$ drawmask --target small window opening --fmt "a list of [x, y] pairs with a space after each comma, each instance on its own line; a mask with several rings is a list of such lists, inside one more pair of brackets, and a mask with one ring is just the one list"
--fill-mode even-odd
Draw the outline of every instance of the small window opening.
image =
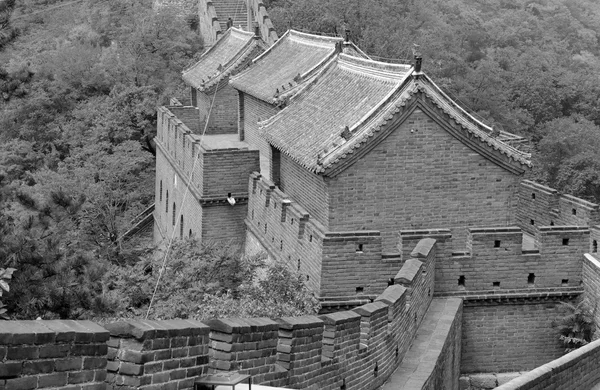
[[307, 273], [306, 278], [307, 283], [310, 279], [310, 277]]
[[530, 223], [531, 225], [535, 225], [535, 221], [532, 219], [530, 219]]
[[357, 244], [356, 248], [356, 252], [358, 253], [362, 253], [363, 251], [363, 244], [361, 243], [362, 244]]
[[184, 237], [184, 219], [182, 214], [180, 217], [180, 238], [183, 239]]
[[281, 240], [280, 243], [280, 250], [283, 250], [283, 240]]
[[346, 386], [345, 379], [343, 379], [342, 384], [340, 387], [340, 390], [346, 390]]
[[387, 284], [389, 286], [395, 285], [394, 284], [394, 278], [389, 278]]
[[265, 223], [264, 230], [265, 235], [267, 232], [267, 223]]
[[572, 215], [577, 215], [577, 211], [574, 207], [572, 210]]
[[374, 376], [377, 377], [378, 375], [378, 363], [376, 362], [374, 369]]
[[493, 287], [500, 287], [500, 282], [499, 281], [497, 282], [493, 282]]
[[356, 290], [356, 294], [358, 294], [363, 293], [364, 289], [363, 287], [356, 287], [355, 292]]
[[397, 358], [399, 355], [399, 350], [398, 345], [395, 350], [395, 357]]
[[292, 218], [291, 221], [291, 225], [295, 224], [294, 223], [294, 218]]
[[422, 271], [422, 275], [426, 275], [427, 274], [427, 270], [424, 268]]
[[567, 279], [562, 279], [561, 283], [563, 287], [564, 286], [568, 286], [568, 284], [569, 280]]
[[273, 202], [274, 209], [278, 208], [277, 207], [277, 202]]
[[162, 179], [160, 182], [159, 202], [162, 202], [162, 196], [163, 188]]
[[177, 204], [173, 203], [172, 214], [172, 225], [175, 226], [176, 222], [176, 205]]
[[313, 237], [311, 234], [309, 237], [309, 242], [312, 242], [313, 238]]
[[569, 238], [563, 238], [562, 241], [562, 245], [565, 246], [569, 245]]
[[465, 285], [465, 277], [464, 275], [460, 275], [458, 281], [458, 285], [464, 287]]
[[532, 199], [536, 199], [536, 194], [534, 193], [532, 193], [531, 196]]
[[554, 226], [554, 221], [551, 221], [550, 224], [550, 226]]
[[165, 204], [165, 212], [168, 213], [169, 195], [168, 190], [166, 191]]
[[494, 246], [495, 248], [499, 248], [501, 243], [501, 240], [495, 240], [494, 242]]
[[272, 243], [274, 243], [274, 235], [272, 238]]
[[301, 264], [301, 260], [299, 259], [298, 258], [297, 265], [297, 270], [300, 271]]
[[251, 219], [254, 219], [254, 210], [252, 210], [251, 213]]
[[428, 296], [431, 296], [431, 288], [429, 288], [428, 291]]
[[416, 324], [417, 320], [417, 314], [415, 311], [414, 316], [414, 321]]
[[529, 285], [533, 285], [535, 282], [535, 274], [533, 273], [529, 273], [528, 277], [527, 282]]
[[193, 234], [191, 228], [189, 231], [189, 238], [191, 238]]
[[597, 253], [598, 245], [597, 240], [593, 240], [592, 247], [592, 253]]

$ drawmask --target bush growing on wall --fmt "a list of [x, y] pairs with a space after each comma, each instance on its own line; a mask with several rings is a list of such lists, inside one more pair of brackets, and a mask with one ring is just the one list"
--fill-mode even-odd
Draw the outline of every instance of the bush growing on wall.
[[591, 341], [596, 328], [593, 311], [582, 301], [575, 304], [564, 302], [560, 302], [565, 315], [552, 324], [559, 330], [559, 339], [565, 347], [565, 353], [568, 353], [587, 344]]

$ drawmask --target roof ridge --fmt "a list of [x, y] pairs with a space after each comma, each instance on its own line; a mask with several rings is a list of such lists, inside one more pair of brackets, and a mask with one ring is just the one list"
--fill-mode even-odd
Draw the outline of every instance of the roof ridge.
[[248, 37], [254, 37], [255, 35], [255, 33], [254, 32], [246, 31], [242, 29], [231, 26], [229, 30], [233, 31], [232, 32], [232, 36], [235, 32], [235, 34], [244, 35]]
[[390, 78], [396, 80], [404, 80], [406, 77], [406, 72], [409, 72], [413, 68], [412, 65], [404, 64], [395, 64], [387, 63], [370, 59], [366, 59], [353, 56], [346, 54], [340, 53], [338, 63], [345, 69], [359, 73], [380, 78]]
[[342, 42], [345, 40], [341, 37], [327, 36], [313, 34], [302, 32], [297, 30], [289, 29], [290, 34], [290, 38], [299, 41], [305, 42], [310, 44], [311, 42], [323, 44], [325, 43], [334, 44], [338, 42]]

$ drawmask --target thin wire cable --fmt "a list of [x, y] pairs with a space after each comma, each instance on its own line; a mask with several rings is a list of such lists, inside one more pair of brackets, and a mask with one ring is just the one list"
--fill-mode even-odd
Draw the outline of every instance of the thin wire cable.
[[[198, 155], [194, 160], [194, 163], [188, 177], [188, 185], [186, 187], [179, 211], [176, 215], [176, 220], [163, 260], [159, 274], [149, 305], [145, 318], [148, 319], [160, 282], [165, 271], [169, 252], [171, 248], [177, 229], [181, 222], [180, 220], [182, 212], [183, 206], [189, 192], [189, 187], [191, 184], [191, 179], [195, 171], [197, 164], [197, 162], [200, 158], [200, 149]], [[200, 147], [201, 147], [204, 136], [207, 129], [210, 117], [216, 96], [219, 86], [220, 80], [215, 87], [215, 91], [213, 95], [203, 131], [200, 138]]]

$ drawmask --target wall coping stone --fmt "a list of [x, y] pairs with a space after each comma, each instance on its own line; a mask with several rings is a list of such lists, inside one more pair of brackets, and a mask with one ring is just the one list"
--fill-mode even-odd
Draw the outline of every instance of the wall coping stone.
[[468, 231], [473, 234], [482, 233], [495, 233], [493, 232], [502, 233], [517, 233], [521, 234], [523, 233], [521, 228], [516, 226], [511, 226], [513, 227], [484, 227], [468, 228]]
[[416, 258], [425, 258], [429, 255], [435, 244], [436, 240], [432, 238], [425, 238], [420, 240], [415, 247], [411, 253], [411, 257]]
[[565, 225], [561, 226], [541, 226], [538, 228], [541, 234], [542, 233], [550, 234], [553, 232], [565, 232], [578, 231], [582, 232], [589, 231], [589, 227], [585, 226], [568, 225]]
[[327, 325], [337, 325], [346, 323], [358, 320], [360, 321], [361, 315], [355, 312], [351, 311], [345, 311], [341, 312], [332, 313], [320, 316], [318, 317]]
[[193, 320], [163, 320], [159, 321], [147, 320], [132, 320], [120, 321], [104, 325], [112, 337], [133, 338], [138, 340], [142, 340], [167, 337], [200, 335], [209, 333], [209, 327], [201, 322]]
[[268, 318], [230, 318], [226, 319], [213, 319], [205, 321], [205, 324], [209, 326], [211, 331], [218, 331], [224, 333], [247, 333], [256, 331], [260, 328], [262, 330], [276, 330], [280, 327], [278, 323]]
[[385, 303], [381, 301], [377, 301], [375, 302], [369, 303], [353, 309], [353, 311], [359, 314], [363, 317], [369, 317], [380, 312], [387, 311], [389, 306]]
[[407, 288], [401, 285], [392, 285], [387, 288], [375, 301], [380, 301], [392, 306], [402, 298], [406, 292]]
[[538, 183], [528, 180], [523, 180], [522, 182], [521, 180], [521, 185], [528, 188], [544, 192], [550, 195], [553, 195], [558, 194], [558, 190], [554, 189], [555, 188], [548, 187]]
[[324, 322], [316, 316], [310, 316], [306, 316], [296, 317], [283, 317], [276, 320], [278, 323], [280, 329], [291, 330], [299, 329], [316, 328], [320, 328], [323, 326]]
[[0, 333], [0, 344], [5, 345], [36, 344], [52, 344], [56, 342], [82, 341], [83, 342], [106, 342], [109, 338], [109, 332], [101, 326], [91, 321], [59, 320], [40, 321], [34, 320], [23, 320], [19, 321], [3, 321]]
[[412, 259], [407, 260], [394, 278], [395, 282], [407, 284], [411, 284], [417, 274], [421, 269], [423, 262], [414, 258], [410, 258]]

